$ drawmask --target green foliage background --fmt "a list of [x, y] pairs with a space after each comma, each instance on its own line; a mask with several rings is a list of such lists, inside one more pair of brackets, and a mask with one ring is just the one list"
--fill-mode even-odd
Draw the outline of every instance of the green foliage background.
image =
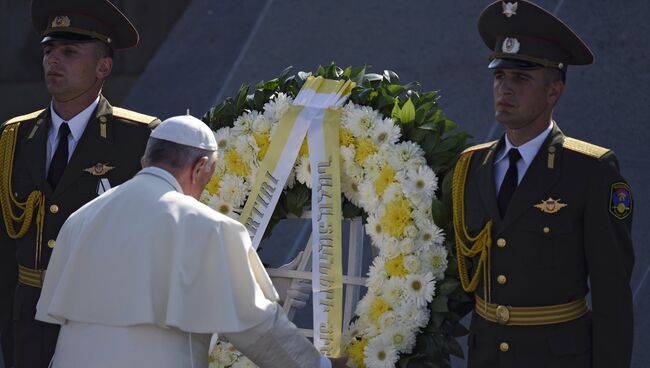
[[[462, 349], [455, 338], [467, 334], [467, 329], [458, 322], [472, 308], [471, 299], [462, 289], [459, 282], [453, 234], [451, 202], [451, 174], [459, 153], [466, 147], [469, 135], [450, 120], [445, 117], [438, 103], [439, 95], [437, 91], [419, 92], [420, 83], [412, 82], [403, 85], [395, 72], [386, 69], [382, 74], [368, 73], [368, 66], [341, 68], [333, 64], [318, 68], [314, 73], [300, 72], [291, 75], [291, 67], [287, 68], [275, 79], [260, 82], [252, 89], [246, 85], [242, 86], [234, 97], [229, 98], [211, 109], [201, 119], [214, 130], [232, 126], [236, 118], [244, 112], [255, 110], [262, 112], [264, 105], [277, 93], [282, 92], [294, 98], [310, 75], [333, 79], [351, 80], [356, 83], [349, 100], [360, 105], [370, 106], [385, 116], [391, 116], [402, 131], [401, 141], [409, 140], [418, 143], [423, 150], [428, 164], [438, 176], [440, 182], [437, 198], [432, 201], [433, 220], [446, 234], [445, 244], [449, 255], [449, 265], [443, 280], [437, 284], [437, 294], [429, 306], [431, 317], [429, 323], [418, 336], [415, 348], [411, 354], [402, 354], [397, 366], [404, 368], [451, 368], [450, 355], [463, 357]], [[297, 182], [293, 189], [283, 191], [265, 235], [269, 235], [272, 228], [279, 220], [286, 218], [289, 213], [300, 217], [304, 208], [310, 207], [311, 191], [305, 186]], [[360, 209], [344, 199], [343, 207], [344, 217], [350, 218], [367, 215]]]

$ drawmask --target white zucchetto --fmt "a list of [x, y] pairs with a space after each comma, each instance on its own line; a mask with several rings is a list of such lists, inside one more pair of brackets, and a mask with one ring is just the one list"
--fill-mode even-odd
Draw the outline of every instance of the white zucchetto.
[[205, 150], [216, 151], [218, 147], [214, 134], [210, 128], [202, 121], [190, 115], [182, 115], [168, 118], [153, 130], [150, 137], [168, 141]]

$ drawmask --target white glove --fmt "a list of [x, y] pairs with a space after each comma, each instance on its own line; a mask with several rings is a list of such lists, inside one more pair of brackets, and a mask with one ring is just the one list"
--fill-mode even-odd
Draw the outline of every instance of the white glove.
[[[272, 281], [276, 290], [278, 293], [282, 303], [288, 296], [292, 301], [292, 307], [299, 309], [304, 308], [311, 294], [311, 280], [297, 279], [278, 277], [272, 277]], [[291, 262], [279, 267], [279, 269], [292, 270], [296, 270], [303, 256], [302, 250]]]

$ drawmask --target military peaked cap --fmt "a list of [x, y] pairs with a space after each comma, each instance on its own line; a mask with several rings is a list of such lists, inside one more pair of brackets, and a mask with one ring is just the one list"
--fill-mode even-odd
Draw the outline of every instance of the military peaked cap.
[[585, 65], [593, 63], [594, 57], [587, 45], [563, 22], [552, 14], [540, 7], [527, 1], [521, 0], [513, 2], [497, 1], [489, 5], [480, 15], [478, 21], [478, 30], [484, 42], [491, 50], [489, 68], [533, 69], [542, 67], [555, 68], [566, 71], [567, 65]]
[[114, 49], [122, 49], [137, 46], [139, 39], [138, 32], [126, 16], [108, 0], [32, 0], [32, 19], [35, 29], [44, 37], [41, 43], [46, 43], [59, 40], [65, 41], [82, 42], [102, 41]]

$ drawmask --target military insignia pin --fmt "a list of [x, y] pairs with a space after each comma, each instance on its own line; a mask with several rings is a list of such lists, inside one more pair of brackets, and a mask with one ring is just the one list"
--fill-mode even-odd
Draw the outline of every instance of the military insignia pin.
[[107, 164], [98, 163], [93, 166], [90, 167], [83, 170], [93, 175], [94, 176], [100, 176], [104, 175], [111, 170], [115, 168], [114, 167], [106, 165]]
[[612, 184], [611, 188], [609, 212], [616, 218], [621, 220], [627, 218], [631, 214], [632, 210], [632, 200], [631, 191], [629, 187], [626, 183], [620, 182]]
[[67, 16], [58, 16], [53, 19], [51, 26], [53, 28], [69, 27], [71, 23], [69, 17]]
[[516, 38], [512, 37], [508, 37], [503, 41], [502, 50], [505, 53], [514, 54], [518, 52], [520, 48], [520, 44], [518, 40]]
[[517, 2], [513, 3], [507, 2], [509, 3], [503, 2], [502, 5], [503, 12], [502, 12], [505, 16], [509, 18], [512, 16], [518, 14], [516, 13], [518, 5], [518, 3]]
[[541, 210], [542, 212], [551, 214], [557, 212], [561, 209], [567, 206], [567, 204], [565, 203], [561, 203], [561, 199], [559, 199], [555, 200], [550, 197], [546, 200], [542, 200], [541, 203], [540, 203], [533, 206]]

